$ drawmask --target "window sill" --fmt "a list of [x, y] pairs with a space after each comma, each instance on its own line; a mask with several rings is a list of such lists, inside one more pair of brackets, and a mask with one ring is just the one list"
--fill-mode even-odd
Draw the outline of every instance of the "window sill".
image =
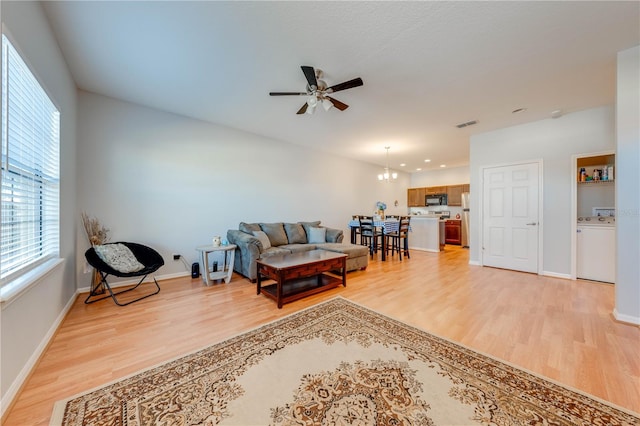
[[0, 302], [2, 309], [3, 309], [40, 281], [50, 273], [64, 263], [64, 259], [60, 258], [54, 258], [34, 268], [3, 286], [0, 290]]

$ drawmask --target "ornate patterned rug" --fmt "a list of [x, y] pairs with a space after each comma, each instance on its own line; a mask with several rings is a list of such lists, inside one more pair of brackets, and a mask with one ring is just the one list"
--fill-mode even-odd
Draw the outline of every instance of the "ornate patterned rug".
[[56, 404], [51, 424], [79, 425], [345, 425], [640, 425], [639, 416], [543, 379], [340, 298], [336, 298], [291, 315], [207, 348]]

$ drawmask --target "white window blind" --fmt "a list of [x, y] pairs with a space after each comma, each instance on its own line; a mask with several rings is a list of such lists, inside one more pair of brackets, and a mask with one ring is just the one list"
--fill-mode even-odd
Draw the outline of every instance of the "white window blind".
[[0, 286], [4, 286], [13, 279], [49, 259], [59, 256], [59, 138], [60, 114], [16, 50], [3, 33], [2, 39], [2, 116], [1, 187], [0, 270]]

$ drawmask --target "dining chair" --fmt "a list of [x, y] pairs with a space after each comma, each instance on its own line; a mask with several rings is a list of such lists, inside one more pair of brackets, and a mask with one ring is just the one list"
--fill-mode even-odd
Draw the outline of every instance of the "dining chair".
[[[361, 240], [361, 232], [359, 224], [355, 227], [351, 227], [351, 243], [354, 244], [362, 244], [360, 243], [362, 242], [358, 243], [358, 237], [360, 237], [360, 242]], [[359, 221], [359, 215], [352, 215], [352, 220], [357, 221]]]
[[408, 259], [410, 256], [408, 245], [408, 235], [410, 224], [410, 216], [400, 216], [399, 220], [400, 222], [399, 226], [398, 231], [387, 234], [388, 243], [387, 246], [387, 250], [391, 249], [391, 253], [392, 255], [397, 251], [399, 255], [399, 259], [402, 260], [403, 253]]
[[381, 248], [381, 244], [383, 237], [382, 231], [376, 227], [374, 225], [372, 216], [359, 216], [359, 227], [360, 231], [361, 245], [368, 246], [369, 248], [370, 256], [373, 257], [373, 254], [378, 251], [379, 248]]

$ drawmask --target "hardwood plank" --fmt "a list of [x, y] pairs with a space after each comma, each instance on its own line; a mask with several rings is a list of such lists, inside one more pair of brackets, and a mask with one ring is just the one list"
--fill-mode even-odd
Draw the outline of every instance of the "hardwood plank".
[[84, 306], [82, 294], [76, 301], [4, 419], [5, 426], [48, 425], [54, 402], [233, 336], [255, 327], [338, 295], [415, 326], [636, 412], [640, 411], [640, 327], [613, 321], [614, 286], [586, 281], [571, 281], [503, 270], [468, 265], [468, 250], [448, 245], [443, 253], [411, 252], [411, 259], [393, 257], [386, 262], [372, 261], [367, 270], [348, 273], [348, 287], [339, 287], [285, 305], [279, 310], [273, 301], [256, 293], [256, 286], [235, 273], [230, 283], [204, 287], [200, 279], [180, 278], [161, 282], [162, 291], [157, 295], [126, 307], [119, 307], [108, 300]]

